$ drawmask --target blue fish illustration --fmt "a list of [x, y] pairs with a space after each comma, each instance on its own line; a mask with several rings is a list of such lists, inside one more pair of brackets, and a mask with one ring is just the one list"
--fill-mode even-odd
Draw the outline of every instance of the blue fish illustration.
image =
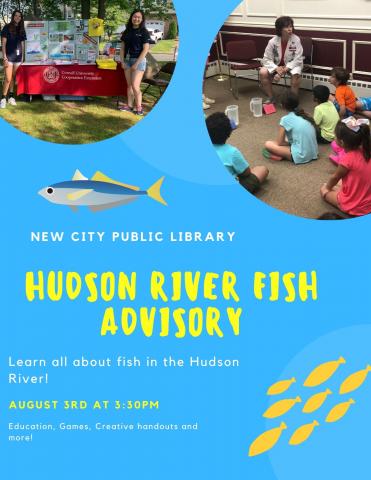
[[87, 206], [90, 210], [95, 212], [123, 205], [131, 202], [142, 196], [148, 195], [151, 198], [167, 206], [167, 204], [161, 195], [160, 190], [164, 177], [161, 178], [145, 191], [139, 189], [139, 187], [126, 184], [113, 180], [101, 172], [97, 171], [90, 180], [77, 169], [72, 179], [73, 180], [57, 183], [41, 189], [38, 193], [47, 200], [52, 203], [69, 206], [72, 210], [77, 211], [79, 206]]

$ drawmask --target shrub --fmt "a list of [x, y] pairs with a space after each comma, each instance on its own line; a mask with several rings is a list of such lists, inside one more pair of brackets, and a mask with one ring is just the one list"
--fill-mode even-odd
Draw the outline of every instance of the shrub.
[[177, 25], [175, 21], [173, 20], [172, 20], [169, 25], [169, 31], [168, 29], [167, 39], [176, 39], [177, 35]]

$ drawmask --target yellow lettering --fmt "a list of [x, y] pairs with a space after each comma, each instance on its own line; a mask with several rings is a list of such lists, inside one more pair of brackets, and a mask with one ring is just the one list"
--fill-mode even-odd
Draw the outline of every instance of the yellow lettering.
[[162, 272], [158, 272], [154, 271], [155, 272], [152, 272], [150, 285], [151, 295], [154, 300], [158, 300], [159, 296], [164, 302], [168, 302], [168, 298], [162, 288], [165, 280], [164, 274]]
[[112, 333], [110, 334], [115, 335], [118, 329], [118, 328], [115, 322], [115, 318], [114, 311], [112, 307], [110, 307], [105, 310], [103, 319], [101, 327], [101, 336], [105, 336], [108, 333]]
[[44, 276], [42, 271], [38, 271], [37, 273], [38, 277], [38, 284], [35, 284], [34, 273], [32, 272], [27, 272], [26, 275], [26, 296], [29, 301], [33, 301], [35, 298], [35, 291], [39, 293], [39, 298], [40, 300], [44, 300]]
[[66, 292], [68, 296], [71, 300], [75, 300], [79, 295], [81, 291], [82, 283], [80, 275], [76, 272], [69, 272], [67, 273], [66, 282]]

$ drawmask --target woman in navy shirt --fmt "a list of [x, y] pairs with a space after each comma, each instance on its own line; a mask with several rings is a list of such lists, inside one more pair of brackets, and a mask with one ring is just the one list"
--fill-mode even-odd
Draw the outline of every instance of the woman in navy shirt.
[[19, 10], [15, 10], [12, 14], [10, 24], [5, 25], [1, 33], [1, 40], [4, 68], [4, 79], [2, 97], [0, 103], [0, 108], [6, 108], [6, 98], [9, 92], [8, 103], [11, 105], [15, 106], [16, 102], [14, 96], [14, 88], [16, 72], [24, 58], [26, 35], [24, 26], [23, 15]]
[[[122, 68], [124, 69], [127, 83], [127, 105], [120, 107], [121, 110], [132, 111], [138, 115], [143, 115], [142, 100], [142, 95], [140, 87], [143, 76], [146, 69], [146, 56], [149, 50], [150, 35], [145, 26], [145, 18], [144, 13], [140, 10], [135, 10], [131, 14], [125, 29], [121, 37], [121, 48], [120, 55]], [[134, 102], [136, 107], [134, 110]]]

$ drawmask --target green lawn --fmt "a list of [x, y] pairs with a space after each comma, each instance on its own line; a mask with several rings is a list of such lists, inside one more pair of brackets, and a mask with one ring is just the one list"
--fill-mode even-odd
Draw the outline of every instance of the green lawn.
[[151, 53], [172, 53], [177, 43], [176, 40], [161, 40], [156, 44], [152, 46], [151, 47]]
[[[83, 144], [97, 142], [114, 136], [130, 128], [143, 118], [132, 113], [119, 111], [116, 104], [116, 98], [104, 97], [90, 97], [84, 102], [43, 101], [41, 97], [37, 97], [30, 103], [21, 101], [21, 99], [17, 99], [17, 107], [7, 105], [6, 109], [0, 109], [0, 117], [8, 122], [21, 131], [43, 140], [63, 144]], [[155, 100], [147, 94], [143, 100], [145, 114], [149, 113]], [[0, 85], [2, 80], [0, 75]]]
[[115, 99], [100, 97], [95, 97], [83, 102], [46, 102], [39, 98], [29, 103], [18, 101], [16, 107], [7, 106], [5, 110], [0, 110], [0, 116], [18, 129], [37, 138], [51, 142], [65, 144], [85, 144], [103, 140], [116, 135], [136, 124], [142, 118], [133, 114], [117, 110]]

